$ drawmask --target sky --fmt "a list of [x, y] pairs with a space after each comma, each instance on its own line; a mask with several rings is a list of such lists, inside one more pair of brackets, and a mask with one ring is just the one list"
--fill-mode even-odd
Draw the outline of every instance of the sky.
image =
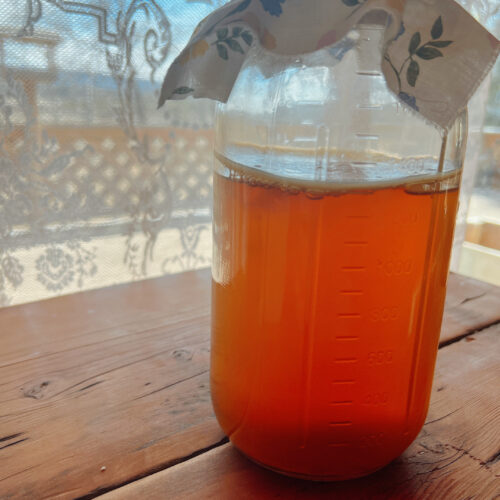
[[[69, 71], [83, 71], [93, 73], [109, 73], [105, 56], [106, 45], [98, 41], [98, 22], [94, 17], [64, 12], [53, 4], [55, 2], [66, 3], [65, 0], [52, 0], [49, 4], [48, 0], [0, 0], [0, 30], [18, 31], [25, 23], [30, 5], [36, 6], [38, 1], [42, 8], [42, 15], [35, 25], [35, 34], [43, 32], [59, 35], [61, 40], [56, 49], [55, 59], [58, 69]], [[228, 0], [150, 0], [158, 5], [163, 11], [171, 26], [172, 43], [167, 59], [159, 70], [157, 78], [164, 74], [168, 66], [188, 40], [196, 24], [213, 10]], [[46, 67], [46, 52], [24, 43], [9, 42], [5, 50], [5, 60], [8, 66], [23, 66], [39, 69]], [[460, 3], [476, 17], [482, 19], [484, 23], [496, 36], [500, 36], [500, 5], [497, 0], [459, 0]], [[151, 25], [142, 12], [138, 12], [134, 18], [136, 22], [136, 33], [134, 57], [135, 67], [139, 78], [149, 78], [149, 68], [143, 61], [142, 41], [146, 31]], [[71, 2], [84, 6], [105, 7], [107, 12], [107, 30], [112, 33], [116, 33], [116, 22], [118, 13], [121, 9], [125, 13], [134, 0], [79, 0], [79, 2]]]
[[[67, 3], [63, 0], [0, 0], [0, 32], [18, 32], [26, 22], [30, 5], [41, 4], [42, 15], [35, 25], [34, 35], [48, 34], [60, 37], [54, 53], [57, 70], [60, 75], [64, 72], [85, 73], [89, 75], [110, 75], [106, 57], [106, 48], [116, 53], [118, 49], [98, 41], [98, 22], [96, 18], [86, 15], [63, 12], [53, 2]], [[171, 46], [166, 59], [155, 73], [154, 83], [159, 87], [169, 65], [187, 42], [198, 22], [216, 8], [224, 4], [228, 0], [150, 0], [159, 6], [169, 21], [171, 32]], [[35, 71], [48, 70], [47, 48], [23, 42], [11, 38], [4, 41], [4, 60], [7, 67], [16, 68], [28, 68]], [[496, 0], [458, 0], [469, 12], [482, 21], [493, 34], [500, 38], [500, 3]], [[150, 68], [144, 60], [143, 40], [147, 30], [151, 27], [151, 23], [140, 10], [133, 18], [136, 24], [135, 37], [133, 43], [133, 61], [137, 80], [150, 80]], [[117, 32], [117, 19], [119, 11], [126, 13], [133, 0], [80, 0], [72, 2], [84, 6], [105, 7], [107, 14], [107, 31], [114, 34]], [[500, 98], [500, 89], [496, 83], [500, 78], [500, 60], [494, 68], [495, 82], [490, 99], [490, 108], [497, 106]], [[496, 124], [498, 111], [494, 112]]]
[[[109, 74], [105, 56], [106, 45], [98, 41], [98, 20], [91, 16], [64, 12], [56, 6], [44, 0], [39, 0], [42, 8], [42, 15], [35, 25], [35, 35], [45, 33], [61, 37], [55, 52], [55, 60], [58, 70]], [[158, 80], [177, 54], [186, 43], [198, 22], [211, 12], [214, 8], [223, 4], [225, 0], [154, 0], [167, 17], [171, 27], [172, 43], [167, 59], [158, 72]], [[32, 45], [9, 40], [5, 48], [5, 63], [11, 67], [25, 67], [42, 70], [47, 67], [46, 50]], [[17, 32], [25, 24], [31, 1], [35, 5], [37, 0], [0, 0], [0, 32], [5, 30]], [[137, 37], [134, 41], [134, 46], [140, 50], [133, 55], [138, 77], [149, 78], [149, 67], [143, 62], [142, 44], [143, 36], [151, 25], [140, 10], [134, 17]], [[107, 32], [116, 33], [116, 22], [118, 13], [121, 9], [124, 15], [133, 0], [79, 0], [82, 5], [89, 6], [107, 7]]]

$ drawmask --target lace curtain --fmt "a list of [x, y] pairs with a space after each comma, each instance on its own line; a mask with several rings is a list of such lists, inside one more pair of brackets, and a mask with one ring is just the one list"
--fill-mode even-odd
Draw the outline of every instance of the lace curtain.
[[0, 306], [201, 267], [209, 265], [211, 249], [211, 204], [212, 126], [213, 104], [207, 101], [173, 103], [158, 112], [156, 105], [161, 80], [169, 64], [187, 40], [199, 20], [221, 4], [220, 0], [0, 0]]
[[[226, 0], [0, 0], [0, 307], [83, 290], [208, 266], [211, 252], [211, 185], [213, 104], [207, 100], [170, 103], [159, 111], [155, 107], [164, 71], [188, 39], [198, 21]], [[474, 129], [480, 133], [487, 88], [478, 98], [483, 111], [473, 120]], [[482, 0], [473, 2], [483, 20], [494, 2]], [[471, 165], [479, 142], [469, 141]]]

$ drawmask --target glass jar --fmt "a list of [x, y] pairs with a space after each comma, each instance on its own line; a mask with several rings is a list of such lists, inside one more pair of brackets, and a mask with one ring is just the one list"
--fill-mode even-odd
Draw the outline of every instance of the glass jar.
[[[384, 24], [376, 19], [359, 25], [334, 47], [299, 57], [282, 57], [254, 47], [241, 72], [226, 105], [220, 105], [217, 113], [214, 185], [214, 225], [211, 388], [216, 417], [234, 445], [251, 459], [267, 467], [289, 475], [320, 480], [349, 479], [378, 470], [402, 453], [419, 433], [427, 413], [440, 331], [466, 135], [465, 111], [445, 137], [388, 90], [381, 69]], [[401, 96], [414, 106], [411, 96]]]

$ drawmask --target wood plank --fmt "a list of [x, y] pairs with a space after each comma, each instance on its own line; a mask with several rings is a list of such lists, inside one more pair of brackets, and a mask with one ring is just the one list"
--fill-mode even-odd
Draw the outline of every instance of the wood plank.
[[465, 275], [471, 276], [475, 279], [500, 286], [500, 250], [493, 249], [465, 241], [462, 246], [460, 253], [459, 271]]
[[[210, 279], [210, 271], [202, 270], [195, 273], [186, 273], [69, 295], [12, 307], [0, 308], [0, 367], [10, 363], [16, 363], [54, 353], [62, 348], [68, 351], [90, 343], [123, 336], [174, 322], [186, 312], [208, 307]], [[449, 278], [441, 341], [447, 341], [500, 320], [500, 287], [452, 273]], [[169, 294], [173, 289], [179, 293]]]
[[191, 317], [199, 311], [207, 312], [210, 293], [210, 274], [208, 270], [184, 273], [78, 293], [11, 307], [0, 308], [0, 367], [8, 364], [53, 354], [63, 349], [67, 351], [96, 342], [114, 339], [181, 320], [186, 314]]
[[245, 499], [292, 498], [296, 500], [313, 498], [344, 499], [428, 499], [461, 498], [492, 499], [500, 493], [500, 372], [498, 361], [500, 354], [500, 326], [496, 325], [475, 336], [475, 340], [465, 339], [440, 350], [430, 412], [424, 428], [416, 440], [402, 456], [384, 469], [366, 478], [338, 483], [315, 483], [287, 478], [263, 469], [243, 457], [229, 443], [190, 460], [101, 496], [101, 500], [154, 499], [184, 500], [212, 498], [220, 500]]
[[108, 488], [167, 465], [223, 439], [212, 412], [208, 391], [209, 339], [209, 280], [206, 272], [195, 272], [171, 277], [75, 295], [7, 309], [1, 311], [0, 370], [0, 498], [75, 498], [103, 488]]
[[465, 239], [466, 241], [492, 249], [500, 250], [500, 224], [496, 222], [481, 218], [482, 219], [475, 219], [474, 222], [467, 222], [466, 229]]
[[442, 345], [475, 331], [494, 324], [500, 321], [500, 287], [472, 279], [458, 274], [450, 273], [448, 280], [447, 294], [440, 340]]
[[[73, 498], [103, 491], [169, 466], [202, 449], [216, 445], [224, 438], [213, 416], [208, 389], [210, 272], [204, 270], [96, 290], [8, 308], [0, 309], [0, 498], [39, 498], [47, 496]], [[499, 291], [493, 286], [451, 275], [443, 337], [447, 341], [498, 319], [497, 307], [491, 307]]]

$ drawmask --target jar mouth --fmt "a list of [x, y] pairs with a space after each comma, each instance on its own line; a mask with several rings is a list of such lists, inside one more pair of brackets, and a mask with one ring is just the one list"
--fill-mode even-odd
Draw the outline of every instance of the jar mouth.
[[[365, 37], [366, 32], [378, 33], [377, 38], [379, 37], [378, 48], [381, 52], [384, 37], [381, 33], [388, 29], [393, 21], [390, 15], [385, 10], [377, 9], [366, 13], [342, 38], [330, 44], [313, 51], [295, 55], [283, 54], [269, 49], [257, 42], [251, 47], [240, 71], [249, 66], [261, 65], [266, 78], [291, 66], [307, 66], [324, 65], [328, 59], [328, 66], [333, 66], [339, 63], [349, 51], [355, 50], [361, 41], [370, 39], [369, 35]], [[379, 68], [381, 67], [381, 60], [376, 62]]]
[[382, 68], [383, 46], [389, 33], [385, 29], [393, 31], [396, 27], [386, 11], [375, 10], [364, 15], [361, 21], [338, 42], [322, 49], [298, 56], [278, 54], [255, 44], [243, 65], [226, 104], [218, 105], [216, 119], [216, 151], [227, 159], [251, 168], [263, 166], [259, 171], [298, 180], [339, 184], [405, 182], [409, 177], [451, 173], [460, 170], [463, 160], [465, 128], [460, 125], [451, 129], [447, 146], [443, 147], [443, 133], [409, 107], [401, 103], [401, 98], [389, 87]]
[[313, 51], [293, 56], [289, 54], [283, 54], [267, 48], [258, 41], [250, 48], [244, 65], [248, 64], [248, 58], [254, 57], [257, 53], [259, 57], [274, 58], [277, 64], [281, 60], [287, 64], [294, 59], [298, 62], [304, 58], [312, 57], [316, 54], [320, 54], [340, 44], [345, 40], [356, 40], [359, 38], [358, 31], [374, 30], [379, 31], [385, 31], [390, 25], [392, 20], [386, 11], [380, 10], [374, 10], [367, 13], [340, 39], [330, 44]]

